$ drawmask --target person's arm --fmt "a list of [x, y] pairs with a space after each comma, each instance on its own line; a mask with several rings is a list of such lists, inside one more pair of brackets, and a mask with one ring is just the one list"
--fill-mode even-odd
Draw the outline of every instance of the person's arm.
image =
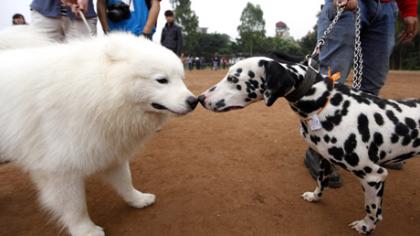
[[181, 54], [181, 53], [183, 42], [182, 29], [183, 28], [179, 27], [177, 29], [177, 46], [176, 53], [179, 57]]
[[417, 12], [418, 0], [397, 0], [398, 5], [400, 13], [400, 16], [404, 23], [404, 30], [399, 37], [400, 44], [401, 43], [406, 43], [411, 41], [416, 35], [417, 34], [419, 25], [417, 16]]
[[61, 0], [61, 2], [69, 6], [74, 14], [78, 15], [80, 10], [82, 12], [85, 14], [88, 12], [88, 6], [89, 0]]
[[165, 39], [166, 35], [165, 26], [162, 30], [161, 38], [160, 42], [162, 46]]
[[143, 29], [143, 33], [146, 34], [150, 34], [155, 26], [156, 26], [158, 17], [160, 10], [160, 0], [151, 0], [151, 9], [150, 7], [148, 18], [146, 23]]
[[97, 0], [97, 11], [99, 20], [102, 26], [102, 28], [105, 34], [106, 34], [109, 32], [109, 28], [107, 16], [106, 11], [106, 0]]

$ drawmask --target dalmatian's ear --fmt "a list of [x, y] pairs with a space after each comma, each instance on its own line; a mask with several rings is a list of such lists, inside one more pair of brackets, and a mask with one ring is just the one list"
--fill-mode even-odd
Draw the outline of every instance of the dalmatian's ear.
[[265, 69], [266, 79], [265, 86], [266, 88], [264, 94], [264, 100], [266, 105], [269, 106], [273, 105], [277, 98], [282, 97], [286, 95], [291, 91], [295, 84], [295, 80], [291, 76], [287, 69], [277, 62], [273, 61], [266, 61], [261, 63]]

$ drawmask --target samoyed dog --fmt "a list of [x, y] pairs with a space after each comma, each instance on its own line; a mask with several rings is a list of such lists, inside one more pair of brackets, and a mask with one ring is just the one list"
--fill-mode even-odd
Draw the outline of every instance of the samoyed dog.
[[12, 161], [30, 173], [33, 181], [36, 185], [42, 205], [66, 227], [71, 235], [92, 236], [104, 235], [103, 229], [92, 222], [87, 211], [84, 183], [86, 177], [95, 174], [100, 174], [131, 207], [141, 208], [154, 204], [155, 196], [135, 189], [132, 183], [129, 162], [139, 151], [146, 139], [150, 136], [171, 116], [184, 115], [194, 110], [197, 104], [197, 99], [187, 88], [183, 82], [184, 76], [183, 65], [174, 53], [148, 40], [121, 33], [103, 37], [41, 47], [0, 51], [0, 158]]

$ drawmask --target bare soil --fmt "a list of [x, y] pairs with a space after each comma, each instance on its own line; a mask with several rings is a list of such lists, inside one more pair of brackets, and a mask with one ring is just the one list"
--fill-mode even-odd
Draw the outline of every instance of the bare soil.
[[[327, 190], [322, 201], [315, 204], [305, 202], [299, 197], [302, 192], [314, 189], [315, 183], [304, 168], [303, 157], [306, 146], [299, 134], [297, 118], [284, 101], [280, 101], [269, 109], [262, 103], [252, 105], [242, 110], [219, 114], [209, 112], [200, 107], [190, 115], [171, 120], [147, 144], [145, 149], [131, 164], [135, 186], [143, 191], [156, 193], [158, 199], [155, 205], [145, 209], [131, 209], [107, 186], [94, 177], [89, 180], [87, 185], [88, 205], [90, 214], [95, 223], [105, 228], [106, 234], [112, 236], [129, 235], [319, 235], [357, 235], [346, 226], [364, 216], [362, 190], [356, 178], [341, 170], [344, 184], [343, 188]], [[0, 235], [66, 235], [37, 204], [35, 189], [27, 174], [12, 164], [0, 165]], [[411, 159], [402, 171], [391, 171], [385, 189], [384, 208], [384, 220], [377, 226], [376, 235], [420, 235], [420, 159]], [[420, 97], [420, 73], [392, 72], [381, 95], [388, 98]], [[191, 90], [198, 94], [222, 78], [225, 71], [201, 71], [188, 73], [186, 81]]]

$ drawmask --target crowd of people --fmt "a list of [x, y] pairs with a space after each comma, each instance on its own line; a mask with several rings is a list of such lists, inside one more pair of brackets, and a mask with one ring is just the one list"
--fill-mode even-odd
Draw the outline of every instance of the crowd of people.
[[[135, 35], [144, 37], [151, 39], [156, 31], [156, 27], [160, 9], [160, 0], [96, 0], [97, 7], [95, 12], [93, 0], [33, 0], [30, 5], [31, 13], [31, 25], [36, 28], [39, 32], [44, 33], [50, 38], [59, 42], [64, 42], [70, 39], [93, 36], [97, 34], [97, 23], [98, 19], [105, 34], [116, 31], [130, 32]], [[168, 10], [165, 12], [166, 24], [162, 31], [161, 44], [180, 56], [182, 47], [182, 29], [175, 23], [173, 11]], [[12, 18], [12, 24], [15, 25], [27, 24], [25, 18], [22, 14], [16, 13]]]

